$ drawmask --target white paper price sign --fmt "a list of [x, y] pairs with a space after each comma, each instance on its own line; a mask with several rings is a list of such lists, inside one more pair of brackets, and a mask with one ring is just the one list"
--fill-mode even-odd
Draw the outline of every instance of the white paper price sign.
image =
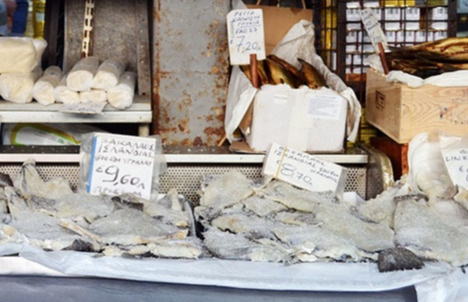
[[448, 172], [453, 183], [462, 187], [468, 190], [468, 148], [455, 148], [451, 149], [442, 149], [442, 153]]
[[383, 31], [378, 20], [373, 11], [369, 8], [361, 10], [361, 16], [362, 22], [368, 34], [372, 44], [376, 53], [380, 53], [378, 46], [379, 43], [382, 43], [383, 48], [386, 50], [388, 49], [388, 45], [386, 36]]
[[265, 51], [263, 13], [261, 9], [241, 9], [239, 10], [233, 10], [227, 14], [228, 44], [229, 44], [230, 64], [233, 65], [248, 65], [250, 62], [250, 54], [257, 54], [257, 60], [264, 60], [266, 56]]
[[87, 192], [94, 195], [99, 195], [103, 194], [107, 195], [116, 196], [126, 193], [136, 195], [148, 200], [150, 199], [153, 175], [153, 171], [156, 148], [156, 139], [129, 136], [97, 133], [93, 140], [92, 150], [89, 173], [88, 177]]
[[83, 114], [98, 114], [102, 112], [106, 104], [105, 102], [99, 103], [93, 103], [90, 102], [86, 103], [76, 103], [66, 104], [62, 105], [59, 109], [60, 112], [70, 113]]
[[336, 192], [342, 176], [344, 168], [336, 164], [325, 161], [315, 156], [282, 146], [277, 144], [273, 144], [267, 156], [263, 169], [263, 173], [287, 182], [298, 187], [317, 192], [332, 191]]

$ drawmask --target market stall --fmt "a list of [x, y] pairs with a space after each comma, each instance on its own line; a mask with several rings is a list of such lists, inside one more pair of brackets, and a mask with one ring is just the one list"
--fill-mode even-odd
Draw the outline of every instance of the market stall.
[[[463, 181], [466, 146], [463, 113], [464, 88], [459, 89], [440, 113], [444, 130], [457, 129], [457, 133], [429, 133], [394, 122], [395, 109], [381, 100], [399, 98], [402, 109], [441, 103], [428, 93], [426, 103], [404, 105], [412, 91], [405, 83], [388, 83], [381, 74], [382, 54], [368, 71], [368, 121], [386, 133], [388, 128], [399, 128], [408, 146], [409, 175], [394, 180], [390, 158], [385, 153], [359, 141], [363, 123], [361, 104], [347, 78], [337, 76], [344, 52], [334, 44], [335, 59], [317, 54], [314, 45], [322, 47], [344, 33], [320, 27], [314, 18], [322, 14], [332, 17], [347, 10], [349, 18], [360, 9], [375, 9], [386, 19], [388, 2], [380, 12], [378, 1], [355, 1], [348, 5], [319, 5], [322, 1], [300, 1], [300, 8], [280, 10], [284, 17], [294, 15], [291, 28], [274, 41], [266, 36], [267, 49], [257, 48], [258, 53], [245, 53], [243, 46], [256, 44], [257, 35], [245, 37], [245, 33], [269, 31], [274, 33], [282, 18], [274, 16], [264, 28], [259, 19], [281, 13], [259, 2], [249, 4], [249, 10], [242, 1], [200, 1], [195, 5], [171, 1], [57, 1], [49, 1], [46, 11], [64, 22], [62, 33], [54, 23], [45, 36], [55, 40], [64, 34], [63, 66], [36, 73], [43, 49], [36, 39], [0, 40], [19, 43], [17, 52], [30, 62], [22, 66], [28, 75], [20, 77], [5, 62], [0, 77], [0, 121], [3, 125], [3, 144], [0, 148], [0, 289], [8, 301], [105, 300], [220, 301], [294, 300], [301, 301], [465, 301], [468, 291], [468, 278], [464, 270], [468, 262], [468, 205]], [[443, 4], [425, 3], [422, 11], [433, 12], [432, 7], [453, 8], [453, 0]], [[406, 6], [393, 0], [392, 9], [407, 14]], [[52, 61], [61, 47], [51, 42], [55, 49], [45, 52]], [[412, 19], [398, 30], [404, 31], [415, 23]], [[400, 20], [387, 20], [389, 28]], [[434, 119], [440, 111], [429, 111]], [[103, 128], [81, 128], [82, 124]], [[436, 27], [435, 32], [450, 32]], [[461, 116], [461, 123], [452, 122]]]

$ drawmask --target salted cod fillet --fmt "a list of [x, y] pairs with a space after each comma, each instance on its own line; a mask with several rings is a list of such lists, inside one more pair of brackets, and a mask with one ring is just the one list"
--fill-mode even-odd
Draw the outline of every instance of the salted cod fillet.
[[179, 229], [171, 225], [163, 224], [158, 224], [156, 220], [141, 211], [129, 208], [124, 208], [114, 212], [106, 217], [96, 220], [88, 226], [89, 232], [97, 235], [100, 243], [109, 244], [127, 245], [140, 244], [144, 244], [157, 241], [163, 238], [177, 238], [182, 239], [186, 237], [188, 231]]
[[73, 192], [68, 181], [63, 178], [55, 178], [45, 182], [40, 176], [36, 168], [35, 161], [30, 159], [24, 162], [18, 176], [13, 180], [14, 186], [26, 199], [33, 195], [49, 199], [57, 199], [73, 193]]
[[272, 215], [279, 212], [287, 210], [287, 207], [276, 201], [266, 198], [255, 196], [251, 196], [246, 199], [243, 202], [246, 210], [249, 210], [262, 217]]
[[450, 220], [443, 219], [423, 201], [406, 200], [398, 203], [395, 215], [395, 239], [398, 244], [410, 250], [420, 257], [445, 261], [455, 266], [468, 264], [468, 242], [467, 229], [457, 226], [451, 225]]
[[321, 223], [322, 228], [339, 236], [352, 239], [356, 246], [366, 252], [374, 252], [393, 247], [393, 232], [388, 226], [364, 221], [351, 214], [347, 206], [338, 202], [331, 193], [324, 194], [297, 189], [283, 182], [274, 181], [262, 189], [257, 191], [264, 196], [280, 202], [290, 208], [304, 212], [315, 213], [317, 222]]
[[44, 213], [33, 210], [28, 207], [26, 201], [17, 194], [12, 187], [7, 187], [5, 190], [8, 200], [8, 205], [12, 216], [12, 220], [10, 226], [16, 229], [17, 231], [25, 236], [31, 244], [40, 248], [47, 250], [61, 250], [70, 247], [76, 240], [83, 240], [80, 236], [67, 230], [61, 226], [59, 220]]
[[247, 238], [242, 234], [235, 234], [221, 231], [216, 228], [210, 228], [203, 233], [205, 246], [213, 255], [222, 259], [259, 261], [268, 262], [288, 262], [290, 258], [290, 250], [285, 246], [270, 240], [260, 240], [259, 242], [255, 242]]
[[197, 216], [208, 219], [215, 216], [223, 209], [239, 203], [244, 199], [253, 194], [253, 182], [245, 177], [240, 171], [233, 170], [215, 179], [210, 185], [206, 187], [202, 196], [200, 199], [200, 205], [195, 209]]

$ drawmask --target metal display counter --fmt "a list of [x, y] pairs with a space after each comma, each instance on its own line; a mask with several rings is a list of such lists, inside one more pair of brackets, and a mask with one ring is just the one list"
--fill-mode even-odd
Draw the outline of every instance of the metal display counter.
[[238, 302], [267, 301], [273, 302], [280, 301], [294, 301], [298, 302], [313, 301], [320, 302], [333, 301], [337, 302], [370, 301], [393, 302], [417, 301], [416, 293], [413, 287], [408, 287], [396, 290], [383, 292], [354, 293], [346, 292], [318, 292], [296, 291], [277, 291], [257, 290], [220, 287], [133, 281], [99, 278], [50, 277], [28, 276], [0, 276], [0, 289], [2, 296], [1, 300], [13, 302], [19, 301], [52, 302], [75, 301], [111, 301], [115, 302], [134, 301], [168, 301], [196, 301], [205, 302], [234, 301]]
[[[173, 188], [190, 200], [197, 202], [198, 192], [203, 175], [212, 174], [222, 174], [236, 168], [250, 178], [261, 178], [264, 154], [242, 154], [230, 152], [227, 147], [173, 147], [164, 147], [164, 154], [167, 165], [167, 171], [160, 178], [160, 192], [164, 193]], [[347, 153], [339, 154], [317, 154], [321, 159], [339, 164], [347, 168], [347, 174], [345, 186], [345, 192], [355, 192], [367, 199], [374, 197], [385, 189], [394, 180], [389, 159], [377, 150], [366, 147], [348, 149]], [[14, 175], [19, 172], [22, 163], [28, 158], [32, 158], [36, 161], [38, 171], [45, 180], [55, 177], [64, 177], [69, 180], [73, 188], [78, 184], [79, 160], [79, 147], [70, 146], [66, 147], [40, 146], [0, 146], [0, 172]]]

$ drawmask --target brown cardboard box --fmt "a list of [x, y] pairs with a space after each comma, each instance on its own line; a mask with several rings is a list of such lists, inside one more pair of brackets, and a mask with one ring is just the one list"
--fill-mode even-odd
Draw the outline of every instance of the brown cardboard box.
[[383, 132], [395, 141], [401, 144], [408, 143], [417, 133], [442, 131], [447, 134], [462, 136], [468, 134], [468, 87], [440, 87], [432, 85], [424, 85], [415, 89], [400, 83], [390, 83], [386, 81], [386, 76], [370, 68], [367, 73], [366, 92], [366, 118], [369, 123]]
[[292, 26], [300, 20], [306, 20], [312, 22], [313, 14], [313, 10], [309, 9], [301, 8], [281, 7], [264, 5], [247, 5], [248, 8], [253, 9], [257, 8], [262, 9], [263, 13], [265, 37], [265, 49], [267, 54], [270, 54], [274, 48], [286, 34]]

